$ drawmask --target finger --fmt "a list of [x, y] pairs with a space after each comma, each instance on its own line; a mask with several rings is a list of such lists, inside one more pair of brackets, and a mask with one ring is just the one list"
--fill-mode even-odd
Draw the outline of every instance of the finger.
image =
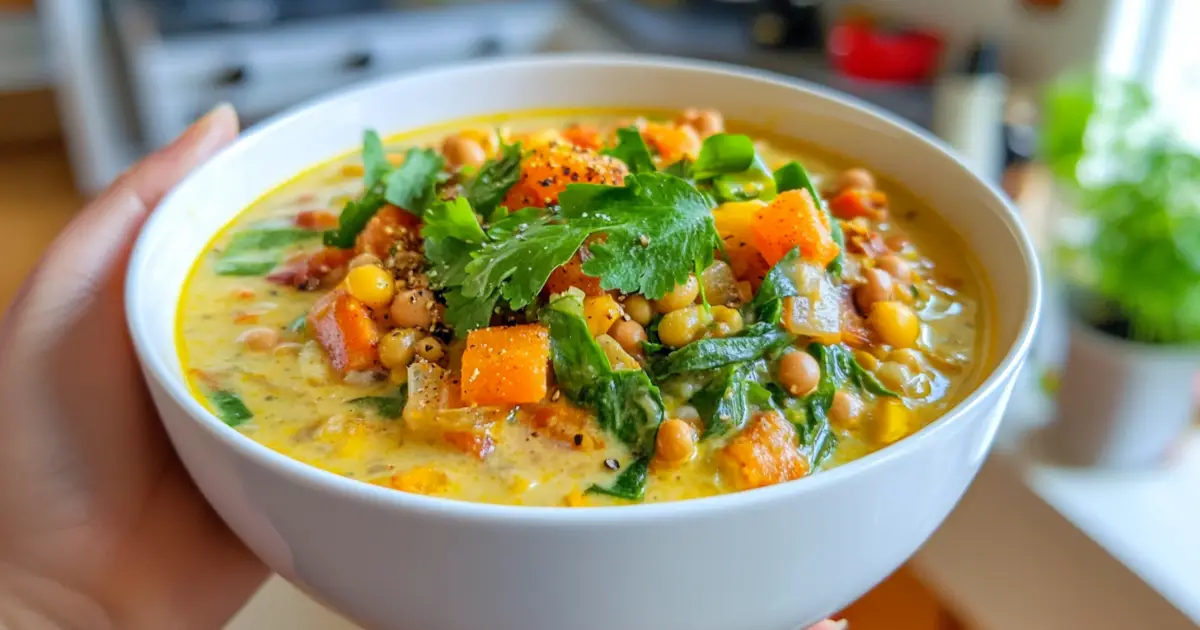
[[110, 190], [130, 190], [141, 199], [146, 208], [153, 209], [167, 192], [188, 173], [214, 155], [237, 137], [239, 126], [237, 114], [232, 105], [220, 104], [190, 127], [169, 145], [149, 156], [118, 179]]
[[849, 626], [847, 621], [843, 620], [825, 620], [809, 628], [808, 630], [848, 630]]

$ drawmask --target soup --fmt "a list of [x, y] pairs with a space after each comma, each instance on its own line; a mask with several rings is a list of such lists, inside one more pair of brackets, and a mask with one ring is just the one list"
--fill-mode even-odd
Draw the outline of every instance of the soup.
[[914, 198], [858, 166], [761, 130], [726, 125], [717, 111], [654, 114], [529, 114], [417, 132], [385, 141], [367, 131], [361, 152], [318, 166], [271, 192], [240, 214], [199, 259], [183, 291], [178, 326], [181, 360], [192, 388], [217, 416], [251, 439], [295, 459], [343, 476], [408, 492], [479, 502], [550, 506], [594, 506], [688, 499], [784, 483], [852, 460], [906, 437], [936, 419], [974, 387], [986, 342], [981, 282], [957, 237]]

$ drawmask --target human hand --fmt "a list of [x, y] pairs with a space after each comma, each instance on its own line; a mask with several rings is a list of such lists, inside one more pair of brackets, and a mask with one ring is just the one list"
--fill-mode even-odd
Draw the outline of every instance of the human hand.
[[130, 248], [146, 217], [172, 185], [238, 136], [236, 112], [226, 106], [214, 110], [169, 146], [132, 168], [91, 204], [57, 238], [26, 282], [0, 326], [0, 535], [0, 627], [114, 629], [219, 628], [234, 614], [266, 576], [266, 569], [221, 522], [192, 483], [169, 444], [147, 392], [128, 337], [123, 306], [123, 283]]

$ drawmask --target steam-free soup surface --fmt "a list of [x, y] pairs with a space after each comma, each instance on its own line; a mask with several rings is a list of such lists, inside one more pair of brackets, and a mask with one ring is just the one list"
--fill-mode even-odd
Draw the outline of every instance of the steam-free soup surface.
[[203, 254], [183, 292], [179, 320], [180, 353], [194, 390], [218, 416], [248, 437], [297, 460], [337, 474], [402, 491], [481, 502], [559, 506], [607, 505], [696, 498], [790, 481], [844, 463], [906, 437], [940, 416], [974, 386], [985, 340], [980, 284], [962, 244], [930, 210], [868, 169], [756, 131], [727, 128], [718, 111], [690, 111], [663, 115], [528, 115], [399, 136], [384, 143], [368, 132], [362, 152], [322, 164], [274, 190], [240, 214]]

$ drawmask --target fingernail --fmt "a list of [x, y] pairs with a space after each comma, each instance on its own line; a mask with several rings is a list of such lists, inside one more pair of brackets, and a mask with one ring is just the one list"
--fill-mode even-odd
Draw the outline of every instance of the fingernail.
[[172, 144], [176, 145], [196, 140], [206, 135], [217, 122], [231, 117], [236, 129], [237, 123], [237, 114], [235, 108], [229, 102], [222, 102], [215, 106], [186, 129]]

